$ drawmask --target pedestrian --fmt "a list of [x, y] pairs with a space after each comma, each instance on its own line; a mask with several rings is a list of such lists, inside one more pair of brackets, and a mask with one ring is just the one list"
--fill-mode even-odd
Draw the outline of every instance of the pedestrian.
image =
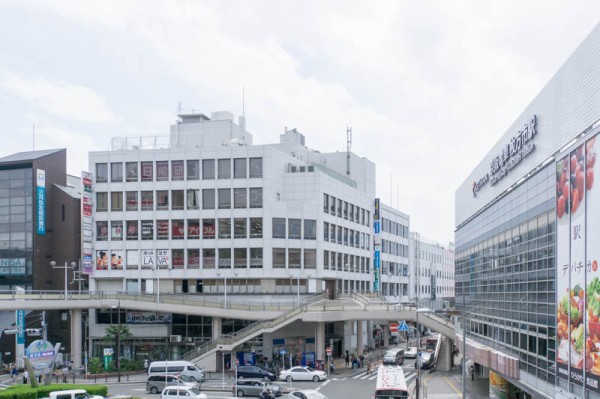
[[147, 374], [149, 367], [149, 363], [147, 359], [145, 360], [144, 361], [144, 369]]
[[330, 374], [335, 374], [335, 366], [333, 361], [331, 361], [329, 365], [329, 368]]
[[23, 374], [23, 384], [27, 384], [28, 380], [28, 372], [26, 369]]
[[469, 367], [469, 372], [471, 376], [472, 381], [474, 381], [474, 366], [472, 365], [470, 366]]
[[349, 352], [347, 349], [345, 352], [345, 366], [348, 367], [350, 366], [350, 359]]
[[12, 367], [11, 373], [11, 377], [13, 381], [13, 383], [17, 383], [16, 382], [18, 375], [18, 370], [16, 366], [16, 365]]
[[369, 375], [371, 374], [371, 361], [369, 360], [367, 360], [367, 364], [366, 368], [367, 366], [366, 374]]

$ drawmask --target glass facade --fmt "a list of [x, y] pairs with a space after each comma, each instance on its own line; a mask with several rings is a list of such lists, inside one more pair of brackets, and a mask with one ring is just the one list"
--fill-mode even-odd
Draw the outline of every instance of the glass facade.
[[23, 169], [0, 170], [0, 289], [4, 290], [13, 289], [15, 285], [25, 286], [26, 290], [32, 288], [33, 240], [34, 217], [33, 210], [33, 171], [30, 167]]
[[556, 257], [555, 198], [555, 167], [553, 163], [535, 174], [458, 228], [456, 234], [456, 305], [468, 314], [466, 325], [467, 334], [478, 341], [519, 358], [520, 370], [551, 384], [555, 382], [556, 366], [555, 323]]

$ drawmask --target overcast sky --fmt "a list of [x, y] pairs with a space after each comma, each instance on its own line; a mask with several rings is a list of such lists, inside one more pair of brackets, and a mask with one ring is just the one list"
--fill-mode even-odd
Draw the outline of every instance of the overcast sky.
[[411, 230], [443, 243], [454, 240], [454, 193], [457, 187], [594, 27], [600, 14], [600, 1], [279, 1], [8, 1], [0, 0], [0, 117], [2, 121], [0, 156], [33, 149], [32, 127], [35, 123], [35, 149], [67, 148], [68, 172], [75, 175], [88, 168], [87, 152], [109, 149], [111, 136], [166, 135], [181, 102], [183, 109], [208, 113], [227, 109], [237, 116], [242, 113], [242, 87], [245, 87], [245, 109], [247, 124], [256, 144], [276, 143], [285, 126], [295, 127], [306, 136], [306, 146], [324, 152], [345, 151], [347, 125], [353, 128], [352, 151], [377, 163], [377, 193], [383, 200], [411, 216]]

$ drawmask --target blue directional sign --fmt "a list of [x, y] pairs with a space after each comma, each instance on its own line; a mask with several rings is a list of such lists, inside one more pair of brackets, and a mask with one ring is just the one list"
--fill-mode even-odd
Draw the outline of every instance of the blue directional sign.
[[405, 320], [402, 320], [399, 326], [398, 331], [409, 331], [409, 328]]

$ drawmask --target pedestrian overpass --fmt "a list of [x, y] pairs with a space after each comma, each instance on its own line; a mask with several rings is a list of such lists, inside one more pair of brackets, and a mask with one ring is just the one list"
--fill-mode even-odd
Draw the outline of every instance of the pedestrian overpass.
[[[452, 341], [456, 338], [454, 325], [447, 319], [429, 311], [412, 306], [393, 304], [382, 300], [378, 297], [372, 298], [356, 293], [342, 295], [336, 299], [326, 299], [324, 294], [313, 295], [299, 302], [272, 302], [268, 303], [263, 300], [242, 300], [231, 298], [226, 302], [220, 298], [204, 295], [193, 295], [161, 294], [161, 295], [114, 292], [66, 292], [50, 291], [30, 291], [26, 292], [0, 291], [0, 311], [21, 310], [56, 310], [67, 309], [74, 310], [116, 308], [143, 311], [253, 320], [257, 321], [234, 333], [218, 336], [212, 341], [201, 344], [182, 356], [182, 358], [203, 365], [207, 362], [212, 363], [217, 352], [227, 352], [253, 338], [265, 333], [273, 332], [296, 321], [320, 323], [343, 321], [396, 321], [400, 320], [415, 321], [424, 326], [438, 332]], [[77, 317], [72, 317], [73, 323], [77, 323]], [[75, 345], [73, 352], [77, 352]]]

